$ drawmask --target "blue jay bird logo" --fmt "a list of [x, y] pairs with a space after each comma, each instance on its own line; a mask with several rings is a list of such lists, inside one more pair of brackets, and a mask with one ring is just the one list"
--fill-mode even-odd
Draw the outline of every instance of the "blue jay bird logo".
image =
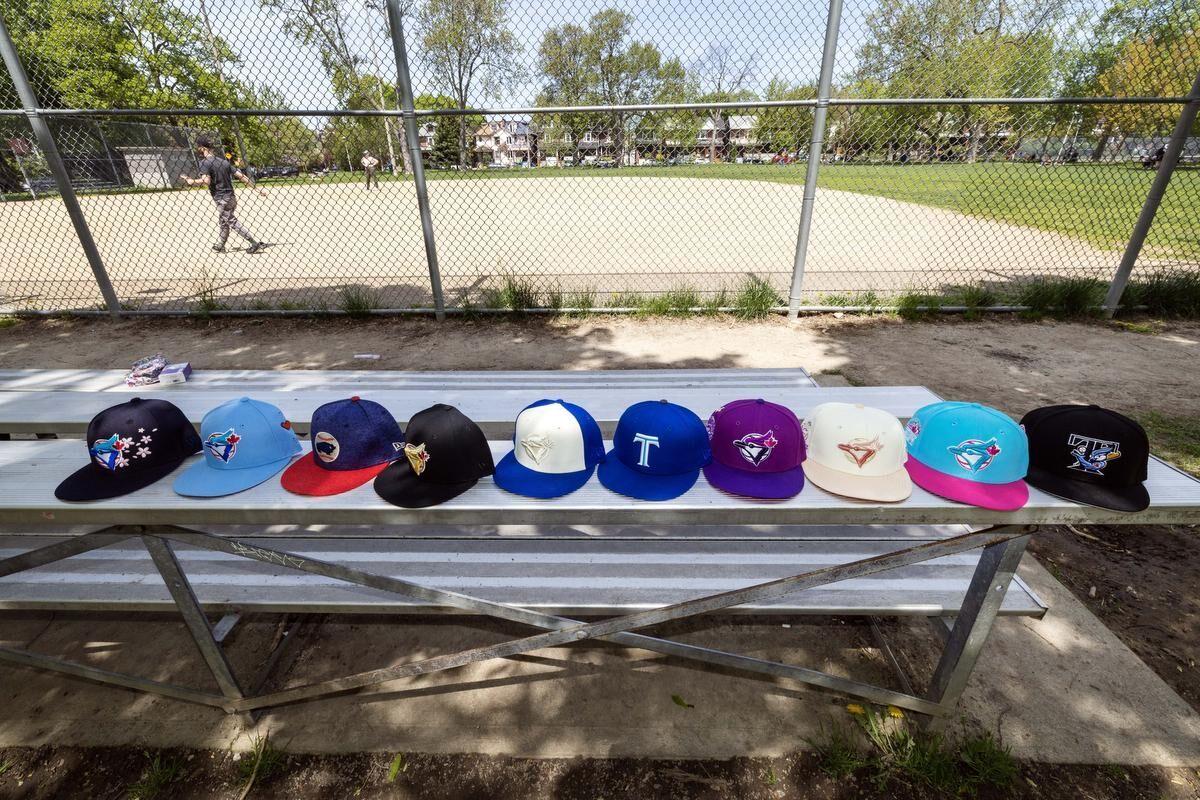
[[1077, 434], [1070, 434], [1068, 441], [1073, 462], [1068, 464], [1068, 468], [1094, 475], [1103, 475], [1108, 463], [1120, 457], [1121, 455], [1119, 442], [1094, 439]]
[[241, 437], [231, 428], [222, 433], [215, 432], [208, 435], [205, 445], [207, 451], [223, 463], [227, 463], [236, 455], [237, 445]]
[[111, 471], [115, 471], [118, 467], [123, 466], [127, 463], [124, 453], [127, 445], [117, 433], [106, 439], [99, 439], [94, 441], [93, 445], [89, 448], [90, 452], [97, 464]]
[[977, 439], [969, 439], [947, 448], [954, 457], [959, 466], [972, 473], [977, 473], [987, 468], [1002, 451], [998, 444], [997, 439], [994, 437], [985, 442]]

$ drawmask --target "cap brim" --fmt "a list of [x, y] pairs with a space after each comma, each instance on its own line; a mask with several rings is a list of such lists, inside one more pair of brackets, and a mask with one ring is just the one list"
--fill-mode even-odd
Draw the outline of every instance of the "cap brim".
[[915, 484], [934, 494], [958, 502], [998, 511], [1012, 511], [1023, 507], [1029, 499], [1028, 485], [1022, 480], [1001, 484], [987, 484], [941, 473], [916, 460], [910, 455], [905, 467]]
[[173, 485], [173, 489], [177, 494], [194, 497], [212, 497], [225, 496], [247, 490], [268, 480], [288, 466], [294, 456], [289, 456], [263, 465], [236, 469], [218, 469], [209, 465], [206, 458], [190, 467], [177, 478]]
[[373, 485], [377, 494], [388, 503], [407, 508], [423, 508], [438, 505], [460, 495], [476, 485], [478, 479], [452, 484], [433, 483], [416, 475], [407, 461], [402, 460], [393, 462], [376, 477]]
[[1150, 498], [1145, 486], [1139, 483], [1131, 486], [1116, 488], [1108, 487], [1086, 481], [1074, 480], [1059, 475], [1051, 474], [1037, 467], [1031, 467], [1026, 478], [1029, 484], [1045, 492], [1060, 498], [1096, 507], [1125, 512], [1136, 512], [1144, 510], [1150, 505]]
[[328, 496], [340, 494], [354, 489], [372, 480], [387, 468], [393, 462], [387, 462], [355, 470], [332, 470], [321, 467], [310, 451], [289, 467], [281, 477], [281, 485], [285, 490], [297, 494], [309, 496]]
[[575, 491], [587, 483], [594, 471], [594, 466], [581, 471], [566, 473], [546, 473], [535, 471], [517, 462], [514, 452], [509, 452], [495, 467], [493, 478], [497, 486], [506, 491], [523, 496], [541, 499], [548, 499], [563, 496]]
[[91, 463], [81, 468], [62, 481], [55, 490], [56, 498], [63, 501], [80, 502], [100, 500], [118, 497], [130, 494], [154, 483], [174, 472], [189, 456], [151, 468], [144, 469], [133, 473], [113, 472]]
[[708, 483], [719, 490], [741, 496], [762, 499], [785, 499], [795, 496], [803, 489], [805, 477], [804, 469], [798, 467], [785, 471], [756, 473], [728, 466], [714, 460], [703, 467], [703, 472]]
[[614, 451], [609, 451], [606, 460], [597, 467], [597, 475], [602, 485], [617, 493], [637, 499], [656, 501], [668, 500], [676, 498], [687, 492], [696, 482], [700, 473], [700, 469], [672, 475], [650, 475], [632, 470], [619, 460]]
[[912, 479], [904, 468], [883, 476], [866, 476], [853, 474], [834, 469], [814, 461], [810, 458], [805, 460], [802, 465], [806, 475], [811, 482], [825, 491], [838, 495], [855, 499], [883, 502], [899, 502], [908, 498], [912, 491]]

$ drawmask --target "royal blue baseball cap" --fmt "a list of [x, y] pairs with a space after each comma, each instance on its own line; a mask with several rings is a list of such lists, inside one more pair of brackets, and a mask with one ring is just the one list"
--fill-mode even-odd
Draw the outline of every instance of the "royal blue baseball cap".
[[915, 412], [905, 427], [908, 456], [905, 466], [914, 483], [928, 491], [951, 500], [994, 510], [1009, 511], [1021, 508], [1028, 501], [1028, 488], [1024, 480], [1029, 467], [1029, 448], [1025, 431], [1002, 411], [975, 403], [955, 402], [939, 402], [922, 407]]
[[496, 466], [493, 478], [496, 484], [507, 491], [528, 497], [549, 498], [563, 496], [580, 488], [589, 480], [597, 465], [605, 460], [604, 442], [599, 426], [589, 413], [577, 405], [560, 400], [542, 399], [526, 407], [516, 418], [513, 449]]
[[290, 422], [276, 406], [246, 397], [224, 403], [208, 412], [201, 422], [200, 435], [203, 447], [203, 459], [189, 468], [176, 479], [173, 488], [179, 495], [205, 497], [225, 496], [245, 490], [264, 482], [284, 469], [303, 450]]
[[405, 438], [400, 426], [388, 410], [378, 403], [356, 396], [322, 405], [313, 412], [311, 426], [312, 452], [296, 462], [281, 476], [281, 485], [290, 492], [312, 496], [325, 496], [343, 493], [371, 481], [391, 463], [404, 455]]
[[641, 402], [629, 407], [620, 417], [613, 439], [613, 446], [597, 470], [600, 482], [613, 491], [633, 498], [658, 501], [676, 498], [690, 489], [696, 482], [702, 468], [711, 461], [711, 452], [707, 431], [704, 424], [696, 414], [687, 408], [663, 400]]

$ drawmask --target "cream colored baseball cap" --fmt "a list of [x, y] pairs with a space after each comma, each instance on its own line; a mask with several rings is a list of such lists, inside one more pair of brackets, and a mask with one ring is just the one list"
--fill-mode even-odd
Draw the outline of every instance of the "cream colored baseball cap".
[[904, 466], [907, 459], [906, 444], [901, 423], [894, 415], [882, 410], [857, 404], [830, 402], [812, 408], [802, 425], [808, 455], [802, 466], [806, 477], [822, 489], [846, 497], [883, 502], [899, 502], [910, 496], [913, 482]]

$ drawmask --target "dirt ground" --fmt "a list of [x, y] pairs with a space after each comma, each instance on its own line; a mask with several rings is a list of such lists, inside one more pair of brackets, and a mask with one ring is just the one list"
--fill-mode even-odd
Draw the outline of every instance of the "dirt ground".
[[[805, 367], [810, 373], [841, 373], [853, 383], [876, 385], [926, 385], [943, 396], [987, 402], [1017, 416], [1044, 403], [1093, 402], [1117, 409], [1157, 410], [1180, 418], [1200, 416], [1200, 384], [1195, 367], [1200, 350], [1200, 323], [1146, 324], [1153, 333], [1135, 333], [1115, 322], [1024, 322], [1006, 316], [969, 323], [957, 317], [917, 324], [886, 317], [810, 317], [793, 324], [775, 316], [760, 322], [739, 322], [726, 317], [666, 319], [627, 318], [613, 315], [580, 319], [510, 318], [450, 319], [441, 324], [425, 318], [383, 318], [361, 321], [342, 318], [297, 318], [135, 319], [114, 324], [104, 320], [29, 320], [0, 331], [0, 368], [125, 368], [138, 357], [160, 350], [175, 360], [189, 360], [196, 369], [580, 370], [616, 369]], [[355, 360], [362, 353], [379, 354], [379, 360]]]
[[[1196, 371], [1200, 323], [1151, 323], [1134, 329], [1104, 322], [1025, 322], [1007, 318], [910, 323], [892, 319], [814, 317], [791, 325], [777, 318], [755, 323], [713, 319], [643, 319], [595, 317], [578, 320], [455, 320], [442, 324], [420, 319], [145, 320], [122, 322], [63, 320], [28, 321], [0, 330], [0, 368], [120, 368], [156, 349], [201, 369], [617, 369], [687, 367], [804, 367], [813, 373], [840, 373], [853, 383], [880, 385], [921, 384], [947, 397], [985, 401], [1017, 416], [1040, 404], [1088, 401], [1132, 412], [1154, 411], [1180, 418], [1200, 417], [1200, 383]], [[720, 762], [527, 761], [478, 757], [411, 756], [410, 769], [394, 784], [386, 783], [387, 758], [364, 755], [343, 757], [295, 756], [285, 776], [256, 790], [259, 797], [578, 797], [845, 798], [878, 796], [873, 785], [828, 779], [809, 755], [774, 761], [748, 759]], [[1031, 550], [1069, 589], [1193, 707], [1200, 710], [1200, 563], [1195, 528], [1085, 528], [1051, 528], [1038, 535]], [[60, 748], [0, 752], [12, 765], [0, 778], [0, 797], [55, 797], [67, 787], [96, 787], [95, 797], [122, 795], [98, 790], [135, 779], [147, 757], [135, 751], [101, 752]], [[1200, 798], [1197, 771], [1022, 765], [1015, 797]], [[236, 771], [226, 753], [184, 754], [188, 779], [172, 797], [226, 796], [234, 787]], [[925, 797], [918, 787], [890, 787], [889, 797]], [[363, 352], [381, 354], [380, 360], [355, 360]]]
[[[542, 289], [613, 291], [666, 291], [678, 285], [738, 284], [746, 273], [758, 274], [782, 291], [790, 280], [803, 187], [762, 181], [624, 176], [540, 179], [434, 180], [428, 186], [444, 287], [450, 299], [499, 274], [525, 275]], [[334, 287], [361, 283], [378, 289], [384, 308], [429, 305], [429, 281], [413, 184], [387, 181], [372, 193], [357, 184], [269, 185], [267, 198], [240, 192], [238, 217], [271, 247], [253, 260], [235, 252], [221, 256], [209, 251], [216, 238], [216, 211], [204, 190], [81, 196], [80, 202], [121, 300], [141, 308], [184, 307], [200, 283], [212, 283], [217, 297], [233, 307], [321, 298], [337, 301]], [[878, 291], [986, 280], [1001, 283], [1015, 276], [1072, 274], [1106, 278], [1116, 268], [1120, 254], [1060, 234], [892, 199], [824, 189], [816, 206], [806, 271], [809, 292]], [[67, 308], [98, 301], [94, 281], [61, 203], [50, 200], [0, 204], [0, 247], [10, 266], [0, 281], [0, 297], [16, 298], [16, 307]]]
[[[342, 800], [349, 798], [389, 798], [411, 800], [526, 800], [533, 797], [560, 800], [847, 800], [887, 797], [896, 800], [927, 800], [934, 796], [926, 787], [893, 781], [879, 788], [867, 774], [835, 778], [820, 770], [817, 757], [805, 753], [777, 759], [738, 758], [725, 761], [655, 761], [628, 759], [521, 759], [487, 756], [405, 755], [395, 780], [388, 780], [393, 757], [387, 754], [287, 755], [275, 774], [256, 782], [249, 796], [264, 800], [290, 798]], [[178, 800], [238, 797], [246, 780], [234, 756], [224, 752], [167, 751], [152, 754], [129, 749], [23, 748], [0, 750], [0, 762], [12, 765], [0, 779], [0, 797], [24, 800], [51, 800], [62, 797], [123, 798], [154, 756], [180, 765], [178, 776], [156, 796]], [[1194, 769], [1046, 765], [1022, 763], [1011, 792], [986, 789], [971, 796], [983, 800], [1014, 798], [1033, 800], [1110, 800], [1194, 800], [1200, 790], [1200, 777]]]

